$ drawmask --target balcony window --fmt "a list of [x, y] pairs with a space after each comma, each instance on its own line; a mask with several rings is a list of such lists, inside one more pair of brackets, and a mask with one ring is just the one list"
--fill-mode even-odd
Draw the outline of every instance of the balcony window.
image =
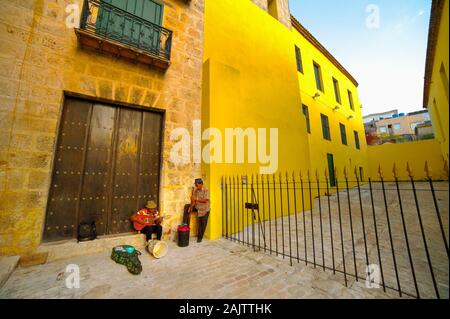
[[80, 28], [76, 30], [78, 38], [82, 44], [115, 54], [119, 55], [163, 68], [167, 68], [170, 62], [170, 58], [172, 37], [172, 31], [162, 28], [163, 4], [156, 0], [137, 0], [133, 1], [123, 0], [85, 0], [81, 19]]

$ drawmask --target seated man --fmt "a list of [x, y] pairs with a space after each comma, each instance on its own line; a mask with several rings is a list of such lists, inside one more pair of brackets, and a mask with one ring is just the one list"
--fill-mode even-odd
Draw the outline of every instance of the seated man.
[[153, 232], [157, 234], [157, 240], [161, 240], [162, 234], [162, 225], [161, 227], [162, 218], [158, 212], [156, 203], [153, 201], [148, 201], [146, 207], [140, 210], [129, 218], [133, 221], [134, 228], [139, 231], [140, 231], [146, 235], [146, 241], [151, 240]]

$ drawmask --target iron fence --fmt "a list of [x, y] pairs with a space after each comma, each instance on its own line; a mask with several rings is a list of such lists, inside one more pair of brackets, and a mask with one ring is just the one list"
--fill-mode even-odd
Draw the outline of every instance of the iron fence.
[[385, 178], [380, 170], [379, 179], [362, 180], [356, 169], [352, 179], [344, 168], [342, 176], [334, 172], [335, 181], [332, 188], [327, 172], [321, 175], [316, 172], [313, 176], [299, 173], [270, 175], [230, 176], [222, 177], [222, 236], [230, 240], [263, 252], [289, 260], [290, 264], [303, 263], [342, 276], [346, 287], [353, 281], [363, 281], [373, 287], [379, 284], [380, 289], [397, 291], [400, 297], [427, 298], [448, 298], [449, 249], [448, 244], [448, 210], [449, 188], [448, 181], [433, 181], [426, 164], [427, 179], [420, 181], [415, 180], [411, 168], [407, 168], [409, 180], [400, 182], [395, 165], [392, 178]]
[[154, 55], [170, 62], [172, 41], [172, 31], [142, 18], [106, 2], [102, 0], [84, 0], [83, 10], [81, 15], [80, 28], [87, 32], [100, 37], [118, 42]]

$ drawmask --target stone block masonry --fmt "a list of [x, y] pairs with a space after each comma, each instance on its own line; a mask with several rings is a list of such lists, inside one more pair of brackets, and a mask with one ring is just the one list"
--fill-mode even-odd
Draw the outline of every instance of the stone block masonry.
[[291, 16], [289, 6], [289, 0], [251, 0], [251, 1], [263, 10], [269, 13], [270, 11], [269, 7], [269, 3], [274, 3], [272, 4], [276, 6], [276, 17], [274, 17], [287, 27], [291, 29]]
[[165, 133], [161, 185], [161, 211], [169, 216], [168, 220], [175, 222], [182, 211], [182, 207], [189, 198], [189, 188], [193, 179], [200, 175], [200, 166], [194, 164], [176, 168], [169, 163], [170, 131], [177, 127], [191, 128], [193, 120], [200, 118], [203, 38], [203, 0], [193, 0], [188, 3], [180, 0], [165, 0], [163, 26], [173, 31], [173, 39], [171, 65], [165, 73], [147, 65], [134, 63], [125, 59], [80, 47], [73, 28], [66, 27], [67, 5], [78, 4], [81, 11], [83, 1], [25, 0], [0, 0], [0, 129], [0, 255], [12, 255], [33, 253], [40, 244], [45, 216], [54, 150], [65, 91], [91, 97], [166, 110]]

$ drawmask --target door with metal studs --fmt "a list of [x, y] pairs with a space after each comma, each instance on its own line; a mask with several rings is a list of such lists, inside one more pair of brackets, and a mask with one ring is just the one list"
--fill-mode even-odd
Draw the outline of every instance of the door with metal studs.
[[148, 200], [153, 200], [158, 204], [161, 158], [161, 146], [163, 123], [163, 113], [139, 110], [94, 102], [68, 97], [65, 102], [60, 126], [46, 216], [44, 232], [44, 242], [76, 238], [79, 223], [96, 221], [97, 235], [118, 234], [130, 232], [132, 228], [129, 218], [134, 212], [143, 207]]

